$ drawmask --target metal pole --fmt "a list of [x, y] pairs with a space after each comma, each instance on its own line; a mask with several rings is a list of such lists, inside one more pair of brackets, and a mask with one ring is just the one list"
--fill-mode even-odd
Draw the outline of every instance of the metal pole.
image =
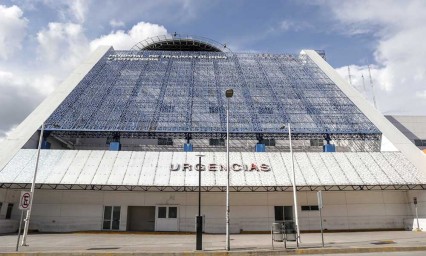
[[23, 246], [27, 246], [26, 241], [30, 220], [33, 203], [34, 196], [35, 184], [37, 173], [40, 155], [41, 147], [43, 136], [45, 124], [43, 123], [41, 127], [41, 130], [39, 139], [36, 163], [34, 174], [32, 182], [31, 191], [31, 195], [30, 204], [31, 206], [27, 211], [24, 228], [22, 243], [21, 245]]
[[202, 250], [202, 225], [201, 206], [201, 173], [202, 169], [201, 164], [201, 154], [199, 157], [199, 167], [198, 169], [199, 173], [199, 177], [198, 196], [198, 215], [196, 219], [196, 243], [196, 250]]
[[21, 211], [21, 215], [19, 224], [18, 235], [16, 246], [16, 251], [15, 249], [16, 253], [18, 251], [19, 243], [21, 232], [22, 223], [23, 215], [24, 211], [22, 209]]
[[320, 219], [321, 233], [322, 243], [322, 247], [324, 247], [324, 239], [323, 230], [323, 226], [322, 211], [322, 207], [319, 209], [320, 213]]
[[226, 114], [227, 118], [227, 124], [226, 128], [227, 132], [227, 144], [226, 148], [227, 152], [227, 179], [226, 198], [226, 250], [229, 251], [230, 249], [230, 236], [229, 231], [230, 223], [230, 219], [229, 214], [230, 216], [229, 199], [229, 188], [230, 174], [229, 155], [229, 96], [227, 99], [227, 110]]
[[198, 216], [201, 216], [201, 169], [202, 171], [201, 162], [201, 155], [199, 158], [199, 178], [198, 195]]
[[415, 204], [416, 219], [417, 223], [417, 231], [420, 231], [419, 219], [418, 214], [417, 204]]
[[297, 202], [296, 185], [296, 178], [294, 166], [293, 153], [292, 147], [291, 132], [291, 128], [290, 123], [288, 123], [289, 141], [290, 144], [291, 166], [293, 174], [293, 185], [292, 183], [293, 189], [293, 194], [294, 206], [295, 220], [297, 236], [297, 247], [299, 247], [300, 239], [300, 234], [298, 218], [298, 206]]

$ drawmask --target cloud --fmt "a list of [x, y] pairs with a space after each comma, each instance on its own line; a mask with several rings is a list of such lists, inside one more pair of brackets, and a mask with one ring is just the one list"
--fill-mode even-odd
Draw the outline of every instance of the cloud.
[[6, 136], [6, 133], [16, 126], [20, 122], [38, 105], [45, 96], [45, 94], [41, 93], [37, 86], [49, 84], [42, 79], [41, 77], [37, 82], [33, 83], [30, 79], [23, 79], [23, 76], [13, 73], [0, 70], [0, 121], [0, 138]]
[[28, 20], [23, 17], [23, 13], [21, 9], [16, 5], [9, 7], [3, 6], [5, 5], [0, 5], [0, 59], [6, 60], [14, 54], [18, 50], [22, 49], [22, 42], [26, 35], [27, 30]]
[[93, 50], [102, 45], [112, 45], [115, 49], [124, 50], [128, 50], [137, 43], [151, 37], [159, 35], [166, 35], [168, 30], [163, 26], [146, 22], [140, 22], [135, 25], [128, 31], [121, 30], [113, 31], [109, 34], [98, 38], [90, 42], [90, 49]]
[[[401, 114], [426, 115], [426, 101], [420, 99], [418, 95], [423, 95], [426, 82], [426, 48], [421, 44], [426, 34], [426, 16], [424, 12], [426, 5], [426, 1], [387, 1], [385, 5], [379, 1], [351, 1], [341, 2], [329, 1], [329, 6], [343, 28], [350, 28], [353, 34], [368, 33], [374, 35], [377, 39], [377, 43], [374, 47], [374, 59], [377, 64], [373, 71], [379, 108], [382, 112], [390, 114]], [[365, 66], [357, 66], [353, 65], [354, 75], [359, 78], [360, 74], [369, 74]]]
[[70, 1], [68, 0], [43, 0], [44, 5], [54, 10], [60, 20], [65, 23], [71, 22], [80, 24], [85, 22], [87, 13], [89, 9], [89, 3], [92, 1], [82, 0], [74, 0]]
[[112, 28], [123, 27], [125, 26], [125, 23], [123, 21], [115, 20], [117, 19], [112, 19], [109, 23]]
[[312, 25], [305, 21], [296, 21], [288, 20], [284, 20], [280, 22], [279, 27], [282, 31], [299, 31], [313, 27], [312, 26]]
[[37, 33], [37, 40], [39, 44], [38, 51], [38, 56], [41, 61], [46, 62], [43, 64], [50, 64], [54, 70], [61, 69], [68, 72], [80, 63], [82, 59], [88, 55], [89, 51], [88, 47], [89, 43], [84, 33], [82, 25], [73, 23], [52, 23], [54, 22], [48, 24], [47, 28], [43, 29]]
[[145, 39], [156, 35], [167, 34], [167, 30], [162, 26], [144, 22], [140, 22], [135, 25], [128, 31], [119, 30], [113, 31], [109, 34], [98, 37], [91, 41], [87, 38], [83, 24], [73, 23], [69, 23], [52, 22], [36, 33], [37, 53], [37, 59], [34, 64], [22, 63], [19, 67], [20, 71], [16, 72], [11, 71], [12, 67], [4, 65], [0, 62], [0, 121], [0, 140], [23, 120], [27, 115], [31, 113], [40, 102], [59, 85], [61, 81], [99, 45], [112, 45], [117, 49], [129, 49], [138, 42]]

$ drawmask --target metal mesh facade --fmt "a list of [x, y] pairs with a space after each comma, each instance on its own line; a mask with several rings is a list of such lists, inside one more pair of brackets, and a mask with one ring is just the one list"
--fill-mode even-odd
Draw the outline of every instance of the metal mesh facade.
[[55, 111], [46, 122], [47, 130], [109, 132], [198, 133], [209, 135], [209, 133], [226, 133], [226, 106], [225, 89], [234, 88], [234, 96], [230, 101], [230, 133], [263, 134], [280, 134], [288, 132], [279, 128], [284, 124], [291, 122], [293, 134], [379, 134], [381, 133], [317, 66], [306, 55], [245, 53], [187, 52], [153, 51], [111, 51], [104, 56], [66, 99]]

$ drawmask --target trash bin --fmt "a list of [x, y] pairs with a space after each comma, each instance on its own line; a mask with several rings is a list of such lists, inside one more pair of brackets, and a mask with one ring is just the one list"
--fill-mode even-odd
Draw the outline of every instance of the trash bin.
[[288, 241], [296, 241], [297, 239], [297, 235], [294, 221], [285, 221], [284, 223], [284, 227], [285, 239]]
[[283, 242], [284, 240], [284, 239], [283, 224], [277, 222], [272, 224], [272, 239], [276, 242]]
[[274, 250], [274, 242], [281, 242], [285, 241], [285, 236], [282, 222], [273, 222], [271, 226], [271, 233], [272, 247]]
[[286, 221], [283, 223], [284, 235], [285, 233], [284, 244], [286, 249], [287, 247], [287, 241], [297, 242], [296, 243], [296, 248], [298, 248], [299, 247], [298, 242], [298, 235], [296, 230], [296, 226], [294, 221]]

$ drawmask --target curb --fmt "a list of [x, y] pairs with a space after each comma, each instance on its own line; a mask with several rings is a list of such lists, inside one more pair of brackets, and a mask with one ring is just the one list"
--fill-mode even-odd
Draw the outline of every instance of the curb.
[[187, 256], [191, 255], [202, 256], [223, 256], [227, 255], [250, 256], [263, 255], [261, 256], [272, 255], [298, 255], [327, 254], [362, 253], [385, 252], [397, 252], [420, 251], [426, 251], [426, 246], [415, 246], [411, 247], [368, 247], [346, 248], [329, 248], [282, 250], [264, 250], [242, 251], [233, 251], [229, 252], [223, 251], [207, 251], [199, 252], [195, 251], [177, 252], [112, 252], [100, 251], [96, 252], [82, 251], [57, 252], [53, 251], [49, 252], [0, 252], [0, 255], [5, 256], [45, 256], [64, 255], [77, 256], [94, 255], [99, 256], [103, 255], [114, 256], [114, 255], [121, 256], [153, 255], [160, 256]]

